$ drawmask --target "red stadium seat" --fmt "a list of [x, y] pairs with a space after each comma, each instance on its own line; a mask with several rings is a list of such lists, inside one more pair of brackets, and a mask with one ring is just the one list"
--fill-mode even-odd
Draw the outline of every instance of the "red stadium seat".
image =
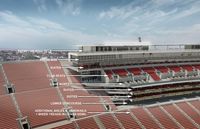
[[159, 81], [160, 79], [160, 77], [155, 73], [155, 69], [151, 67], [145, 67], [147, 68], [142, 68], [144, 72], [146, 72], [152, 77], [154, 81]]
[[153, 67], [162, 73], [168, 73], [168, 71], [169, 71], [167, 67], [163, 66], [156, 66], [158, 67]]
[[193, 67], [190, 65], [185, 65], [181, 66], [181, 67], [189, 72], [193, 71]]
[[128, 72], [124, 69], [116, 69], [112, 70], [113, 72], [121, 77], [123, 77], [127, 76]]
[[106, 75], [110, 78], [108, 79], [112, 79], [112, 76], [113, 74], [111, 70], [105, 70]]
[[180, 72], [181, 71], [181, 67], [177, 66], [168, 66], [168, 68], [169, 68], [175, 72]]
[[138, 68], [132, 68], [128, 69], [128, 70], [135, 75], [141, 75], [141, 70]]

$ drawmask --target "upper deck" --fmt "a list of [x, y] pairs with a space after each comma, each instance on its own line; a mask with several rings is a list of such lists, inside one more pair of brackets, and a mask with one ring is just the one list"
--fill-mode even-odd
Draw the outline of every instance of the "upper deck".
[[139, 63], [158, 62], [164, 62], [185, 61], [189, 61], [196, 60], [194, 61], [200, 60], [200, 45], [186, 45], [180, 44], [182, 45], [129, 45], [123, 46], [125, 45], [111, 46], [82, 46], [77, 52], [73, 52], [69, 53], [69, 59], [74, 65], [75, 66], [79, 66], [92, 65], [104, 67], [104, 66], [117, 65], [123, 65]]

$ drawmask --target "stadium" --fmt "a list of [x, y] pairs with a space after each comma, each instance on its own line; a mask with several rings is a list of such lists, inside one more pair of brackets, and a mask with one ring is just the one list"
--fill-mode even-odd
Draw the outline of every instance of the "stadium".
[[187, 45], [183, 44], [177, 45], [147, 45], [139, 40], [138, 44], [142, 45], [104, 45], [82, 46], [76, 51], [68, 52], [68, 58], [64, 59], [49, 59], [1, 62], [0, 71], [0, 128], [5, 129], [72, 129], [160, 129], [173, 129], [177, 128], [186, 129], [196, 129], [200, 128], [200, 100], [199, 96], [200, 88], [200, 45]]

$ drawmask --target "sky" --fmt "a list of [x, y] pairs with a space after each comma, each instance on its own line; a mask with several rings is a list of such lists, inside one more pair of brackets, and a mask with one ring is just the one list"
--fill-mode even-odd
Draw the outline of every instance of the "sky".
[[0, 0], [0, 49], [74, 49], [81, 45], [89, 45], [102, 44], [105, 42], [133, 42], [137, 41], [138, 37], [142, 37], [142, 41], [146, 41], [152, 44], [180, 44], [189, 43], [200, 44], [200, 0]]

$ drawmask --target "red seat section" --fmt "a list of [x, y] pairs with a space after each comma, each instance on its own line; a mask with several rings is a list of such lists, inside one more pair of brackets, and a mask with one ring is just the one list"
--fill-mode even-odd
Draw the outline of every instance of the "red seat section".
[[137, 123], [132, 117], [130, 114], [122, 113], [121, 112], [127, 112], [125, 111], [120, 111], [120, 114], [119, 112], [117, 113], [115, 113], [115, 115], [122, 124], [125, 129], [131, 129], [131, 128], [135, 129], [139, 129], [140, 127]]
[[[68, 88], [66, 87], [60, 87], [61, 93], [62, 91], [63, 96], [65, 96], [65, 100], [72, 109], [77, 111], [80, 110], [84, 112], [76, 112], [77, 119], [78, 118], [80, 118], [85, 117], [91, 115], [98, 114], [105, 111], [103, 104], [102, 103], [104, 102], [100, 102], [100, 97], [98, 97], [94, 95], [90, 94], [85, 90], [77, 90], [71, 91], [65, 90]], [[71, 96], [76, 96], [74, 97], [69, 97]]]
[[147, 114], [143, 108], [136, 108], [131, 110], [133, 113], [138, 119], [145, 127], [147, 129], [160, 129], [158, 125], [154, 122], [156, 121], [152, 121], [154, 120]]
[[141, 70], [138, 68], [131, 68], [127, 70], [129, 71], [135, 75], [141, 75]]
[[148, 108], [148, 109], [159, 122], [166, 128], [175, 129], [179, 129], [179, 127], [175, 124], [176, 123], [172, 121], [159, 107], [151, 107], [153, 108]]
[[156, 66], [158, 67], [153, 67], [162, 73], [168, 73], [168, 68], [164, 66]]
[[4, 85], [5, 84], [3, 76], [2, 71], [0, 71], [0, 95], [1, 95], [5, 94], [5, 90]]
[[[64, 71], [63, 70], [59, 61], [48, 61], [47, 63], [51, 71], [52, 75], [56, 76], [57, 75], [65, 75]], [[62, 76], [60, 77], [55, 77], [58, 79], [58, 83], [67, 83], [68, 81], [66, 77], [64, 76], [65, 77]]]
[[50, 82], [48, 78], [47, 79], [48, 72], [46, 67], [44, 63], [43, 62], [35, 61], [33, 62], [25, 62], [17, 63], [3, 64], [4, 69], [9, 81], [14, 84], [16, 92], [26, 91], [31, 90], [41, 89], [45, 88], [50, 87]]
[[181, 67], [177, 66], [168, 66], [168, 68], [169, 68], [175, 72], [180, 72], [181, 71]]
[[113, 74], [111, 70], [105, 70], [106, 75], [110, 78], [108, 79], [112, 79], [112, 76]]
[[198, 124], [200, 125], [200, 115], [198, 114], [197, 113], [197, 112], [190, 107], [187, 103], [183, 102], [181, 103], [177, 103], [177, 107], [178, 106], [189, 116]]
[[162, 107], [177, 120], [184, 128], [189, 129], [196, 129], [196, 128], [183, 114], [177, 109], [172, 105], [170, 104], [171, 105], [166, 105]]
[[197, 65], [193, 65], [196, 69], [200, 69], [200, 65], [198, 63]]
[[[187, 129], [195, 129], [195, 126], [191, 123], [189, 119], [182, 114], [176, 107], [171, 104], [167, 104], [169, 105], [162, 105], [162, 106], [172, 117], [172, 118], [158, 106], [147, 107], [147, 110], [153, 115], [151, 116], [143, 107], [139, 107], [130, 109], [131, 113], [132, 111], [132, 115], [130, 114], [125, 114], [126, 110], [118, 111], [117, 111], [113, 114], [115, 115], [117, 119], [113, 119], [115, 118], [109, 113], [102, 114], [95, 116], [98, 117], [100, 121], [106, 129], [116, 129], [120, 128], [119, 126], [118, 119], [122, 126], [126, 129], [137, 129], [141, 128], [137, 123], [135, 119], [131, 118], [133, 114], [146, 129], [160, 129], [160, 128], [156, 122], [156, 119], [164, 128], [169, 129], [176, 129], [180, 128], [176, 122], [177, 121], [178, 123]], [[179, 102], [181, 103], [175, 103], [187, 114], [198, 124], [199, 124], [199, 116], [194, 111], [188, 104], [184, 102]], [[99, 127], [94, 127], [97, 123], [96, 124], [93, 118], [94, 117], [87, 117], [89, 118], [77, 120], [75, 121], [79, 127], [84, 128], [84, 127], [94, 129], [98, 128]], [[200, 101], [196, 100], [192, 100], [194, 101], [187, 101], [189, 102], [196, 107], [199, 108], [200, 104], [199, 106]], [[63, 127], [63, 128], [72, 127], [74, 128], [70, 122], [70, 125], [60, 126], [60, 128]], [[174, 119], [176, 120], [175, 122]]]
[[190, 65], [185, 65], [181, 66], [182, 68], [188, 71], [188, 72], [193, 71], [193, 67]]
[[155, 81], [159, 81], [160, 79], [160, 77], [155, 73], [155, 69], [151, 67], [145, 67], [147, 68], [142, 68], [144, 72], [147, 72]]
[[146, 67], [141, 69], [143, 70], [143, 71], [148, 73], [152, 73], [156, 71], [155, 70], [153, 67]]
[[76, 129], [73, 123], [71, 123], [69, 124], [64, 125], [57, 127], [51, 129]]
[[92, 116], [91, 118], [87, 118], [80, 120], [78, 120], [76, 121], [78, 125], [80, 128], [81, 129], [99, 129], [99, 128], [95, 121], [94, 120]]
[[197, 101], [192, 101], [188, 102], [191, 103], [196, 109], [200, 111], [200, 101], [196, 100]]
[[122, 77], [127, 76], [128, 72], [124, 69], [115, 69], [111, 71], [115, 72], [114, 73]]
[[10, 96], [8, 95], [3, 95], [5, 96], [0, 96], [0, 128], [3, 129], [16, 129], [18, 128], [18, 124], [16, 119], [18, 118], [16, 110], [12, 102], [12, 100]]
[[103, 124], [106, 129], [120, 129], [119, 125], [118, 124], [114, 119], [111, 114], [107, 114], [103, 115], [100, 115], [99, 118]]
[[[48, 88], [50, 89], [46, 89], [34, 91], [29, 92], [17, 93], [16, 96], [16, 100], [17, 100], [21, 111], [23, 115], [24, 116], [28, 116], [28, 118], [30, 121], [32, 127], [35, 127], [62, 120], [66, 119], [64, 114], [58, 115], [51, 114], [51, 112], [49, 113], [45, 111], [39, 112], [36, 110], [49, 110], [47, 111], [54, 110], [59, 110], [63, 109], [63, 106], [61, 105], [52, 105], [52, 102], [61, 102], [61, 101], [58, 96], [56, 89], [52, 88]], [[39, 114], [39, 113], [43, 113], [44, 114]]]

